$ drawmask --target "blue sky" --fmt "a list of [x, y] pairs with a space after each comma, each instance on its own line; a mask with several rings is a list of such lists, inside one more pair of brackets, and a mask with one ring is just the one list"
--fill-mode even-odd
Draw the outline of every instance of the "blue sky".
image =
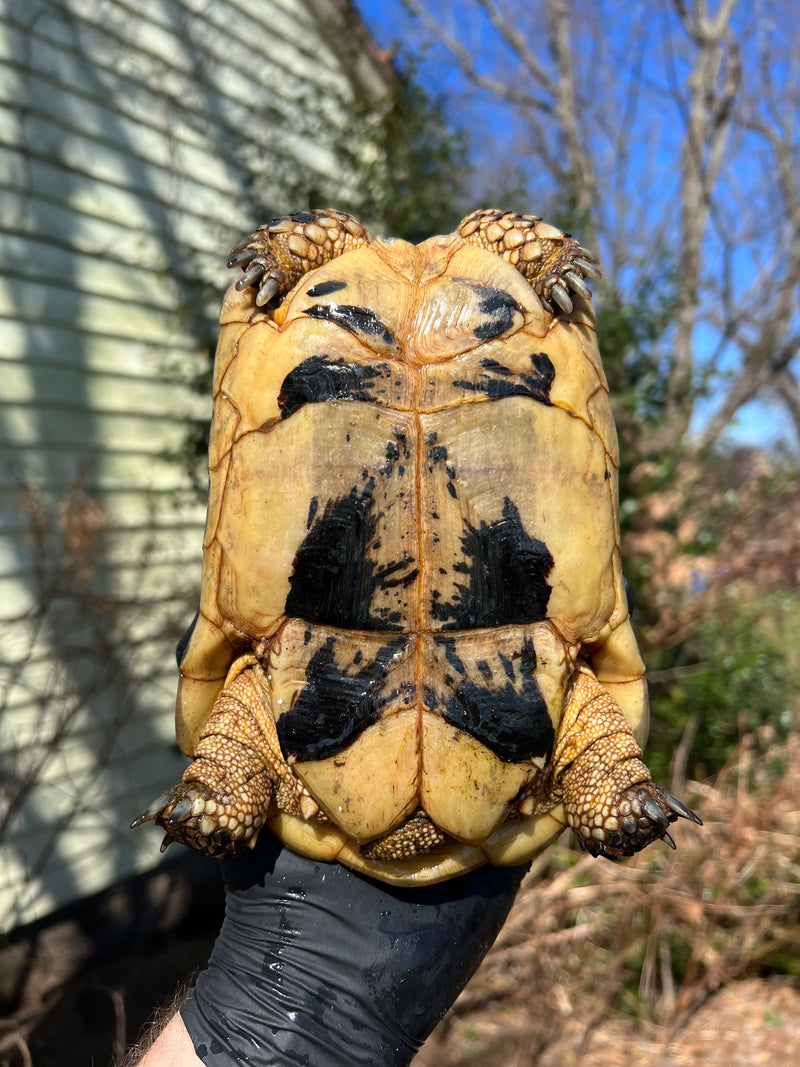
[[[640, 8], [613, 8], [621, 13], [606, 35], [605, 24], [583, 25], [576, 49], [589, 67], [618, 73], [617, 85], [598, 85], [598, 98], [613, 101], [607, 125], [599, 112], [597, 128], [588, 127], [599, 158], [607, 158], [617, 147], [618, 122], [625, 113], [630, 134], [621, 180], [636, 221], [623, 236], [628, 252], [636, 235], [641, 237], [640, 257], [648, 255], [648, 227], [669, 226], [668, 205], [674, 202], [679, 179], [679, 153], [684, 121], [669, 90], [683, 81], [689, 68], [681, 49], [682, 35], [671, 7], [653, 2]], [[441, 49], [429, 42], [399, 0], [361, 0], [357, 5], [380, 46], [391, 48], [399, 43], [416, 58], [419, 79], [432, 94], [444, 96], [451, 116], [471, 132], [475, 147], [475, 162], [491, 200], [491, 161], [510, 154], [508, 146], [526, 134], [513, 114], [501, 104], [469, 88], [460, 73], [444, 61]], [[427, 10], [439, 12], [444, 23], [460, 33], [478, 59], [482, 73], [508, 74], [515, 61], [508, 49], [504, 51], [484, 17], [471, 14], [468, 2], [460, 6], [431, 2]], [[716, 225], [739, 226], [738, 206], [751, 188], [755, 197], [771, 179], [768, 163], [743, 133], [734, 147], [745, 165], [729, 170], [730, 203], [721, 198]], [[761, 401], [743, 406], [730, 433], [739, 441], [764, 445], [786, 441], [792, 449], [798, 448], [791, 422], [781, 405]], [[744, 252], [734, 254], [730, 266], [737, 286], [743, 293], [775, 249], [768, 242], [752, 242]], [[713, 410], [729, 374], [739, 366], [739, 352], [729, 346], [716, 365], [719, 383], [711, 398], [698, 404], [694, 422], [697, 429]], [[791, 33], [777, 33], [771, 47], [771, 75], [779, 80], [791, 75]], [[695, 333], [698, 364], [718, 347], [713, 325], [701, 324]], [[535, 39], [542, 16], [541, 5], [516, 6], [525, 15], [527, 40]], [[530, 204], [497, 205], [538, 212], [540, 193], [548, 190], [547, 174], [540, 181], [530, 180]], [[742, 63], [747, 67], [757, 62], [755, 37], [742, 34]], [[600, 251], [607, 273], [613, 273], [613, 248], [601, 246]], [[713, 268], [716, 251], [712, 225], [706, 260]], [[675, 48], [664, 47], [667, 29], [674, 30]], [[740, 4], [741, 19], [750, 19], [753, 8]], [[637, 90], [636, 108], [625, 111], [631, 100], [630, 88]], [[600, 234], [614, 232], [614, 218]], [[615, 280], [625, 281], [622, 270]]]

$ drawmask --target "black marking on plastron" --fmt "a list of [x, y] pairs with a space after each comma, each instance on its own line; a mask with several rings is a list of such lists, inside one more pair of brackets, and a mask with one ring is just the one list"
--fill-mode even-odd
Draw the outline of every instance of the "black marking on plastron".
[[484, 317], [473, 329], [474, 336], [482, 341], [488, 341], [509, 331], [514, 326], [518, 316], [524, 316], [524, 309], [507, 291], [485, 285], [472, 279], [458, 277], [454, 280], [472, 290], [479, 299], [478, 308]]
[[[437, 435], [435, 431], [427, 435], [426, 440], [427, 449], [426, 456], [428, 471], [432, 472], [436, 464], [443, 464], [447, 477], [446, 490], [453, 499], [457, 499], [457, 490], [455, 482], [456, 476], [455, 466], [448, 462], [448, 451], [446, 446], [436, 444]], [[436, 513], [432, 513], [432, 518], [439, 519]]]
[[480, 674], [487, 682], [492, 680], [493, 674], [491, 668], [486, 660], [476, 660], [476, 666]]
[[352, 333], [367, 344], [378, 342], [382, 348], [397, 347], [397, 341], [392, 331], [378, 319], [374, 311], [367, 308], [352, 305], [326, 304], [317, 304], [305, 309], [303, 313], [310, 317], [333, 322]]
[[456, 653], [454, 641], [445, 639], [439, 642], [444, 648], [447, 661], [460, 675], [466, 676], [466, 668], [461, 659]]
[[514, 682], [515, 678], [514, 668], [512, 660], [501, 652], [497, 653], [506, 674], [510, 681]]
[[427, 447], [427, 460], [429, 472], [432, 472], [435, 465], [439, 463], [446, 463], [448, 456], [448, 451], [445, 445], [437, 445], [438, 435], [437, 431], [431, 431], [426, 436], [425, 442]]
[[278, 396], [278, 403], [282, 418], [287, 418], [307, 403], [320, 403], [331, 400], [373, 400], [376, 380], [391, 378], [391, 367], [387, 364], [364, 365], [359, 363], [349, 363], [341, 359], [331, 360], [324, 356], [313, 356], [303, 361], [284, 378]]
[[408, 461], [412, 458], [406, 435], [402, 429], [393, 429], [394, 441], [387, 442], [386, 451], [386, 463], [378, 469], [380, 474], [387, 478], [391, 478], [396, 470], [399, 477], [403, 477], [406, 469], [403, 460]]
[[468, 629], [538, 621], [545, 618], [551, 589], [546, 579], [553, 565], [553, 558], [545, 544], [525, 531], [517, 507], [506, 496], [501, 518], [488, 524], [482, 520], [477, 528], [465, 519], [461, 540], [462, 558], [454, 564], [453, 570], [465, 576], [465, 583], [456, 583], [458, 597], [450, 602], [431, 599], [431, 617], [442, 623], [443, 630]]
[[361, 492], [354, 486], [348, 495], [329, 500], [322, 513], [318, 514], [295, 555], [285, 611], [288, 616], [341, 628], [396, 631], [402, 629], [400, 614], [384, 608], [373, 609], [372, 600], [377, 591], [411, 585], [419, 572], [410, 555], [378, 565], [374, 557], [380, 544], [377, 538], [377, 515], [373, 497], [375, 479], [367, 478]]
[[352, 675], [336, 663], [337, 638], [330, 636], [314, 654], [306, 667], [306, 682], [289, 711], [278, 717], [276, 728], [284, 754], [304, 761], [324, 759], [336, 755], [354, 741], [366, 728], [379, 720], [383, 710], [398, 694], [396, 690], [380, 694], [396, 653], [401, 655], [407, 650], [409, 638], [398, 638], [380, 646], [373, 659]]
[[310, 529], [311, 525], [319, 507], [318, 497], [314, 496], [310, 502], [308, 515], [306, 523], [306, 530]]
[[394, 468], [394, 464], [400, 459], [400, 450], [399, 445], [395, 442], [388, 442], [386, 450], [386, 463], [378, 471], [386, 477], [391, 477]]
[[312, 286], [306, 291], [308, 296], [314, 298], [325, 296], [343, 289], [347, 288], [347, 282], [341, 280], [331, 279]]
[[[554, 745], [555, 733], [544, 699], [534, 676], [537, 661], [533, 645], [526, 639], [520, 652], [510, 658], [517, 663], [516, 679], [500, 687], [468, 678], [458, 683], [453, 692], [442, 700], [441, 714], [446, 721], [468, 733], [505, 762], [512, 763], [536, 757], [549, 758]], [[436, 643], [443, 645], [449, 661], [448, 646], [454, 639], [440, 638]]]
[[476, 381], [460, 380], [455, 381], [454, 385], [471, 392], [481, 392], [491, 399], [497, 399], [510, 396], [522, 396], [529, 397], [549, 406], [551, 405], [550, 393], [555, 374], [555, 369], [549, 357], [544, 353], [533, 353], [530, 357], [533, 373], [519, 373], [493, 359], [485, 358], [479, 362], [485, 370]]

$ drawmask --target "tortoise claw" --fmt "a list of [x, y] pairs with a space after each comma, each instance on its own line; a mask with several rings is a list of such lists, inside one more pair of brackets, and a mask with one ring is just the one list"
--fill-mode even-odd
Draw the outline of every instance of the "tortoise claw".
[[573, 309], [573, 304], [570, 298], [567, 289], [559, 282], [555, 282], [550, 289], [550, 296], [559, 306], [565, 313], [570, 314]]
[[663, 799], [667, 805], [676, 815], [694, 823], [698, 825], [703, 825], [702, 820], [690, 809], [681, 801], [669, 792], [663, 791]]
[[259, 264], [255, 264], [235, 282], [235, 288], [238, 292], [255, 285], [261, 281], [265, 269], [263, 265]]
[[579, 245], [574, 250], [576, 255], [586, 260], [590, 264], [595, 266], [599, 265], [599, 260], [595, 253], [583, 246]]
[[666, 828], [669, 824], [669, 819], [658, 804], [654, 798], [649, 798], [643, 803], [643, 808], [647, 816], [657, 825]]
[[248, 236], [235, 245], [230, 252], [230, 257], [232, 258], [244, 250], [250, 248], [251, 244], [251, 237]]
[[256, 297], [256, 303], [259, 307], [264, 305], [270, 301], [278, 292], [281, 286], [279, 279], [274, 276], [268, 276], [258, 290]]
[[184, 797], [177, 802], [166, 820], [166, 826], [171, 827], [183, 821], [191, 815], [193, 810], [193, 804], [188, 799]]
[[592, 295], [588, 287], [584, 282], [580, 275], [573, 271], [568, 271], [562, 276], [572, 290], [587, 299], [591, 299]]
[[256, 256], [256, 250], [248, 246], [247, 241], [242, 245], [236, 246], [231, 252], [227, 264], [227, 268], [235, 268], [249, 263]]
[[131, 822], [130, 828], [134, 829], [146, 822], [154, 820], [159, 811], [163, 808], [168, 799], [168, 792], [165, 791], [157, 798], [141, 813]]
[[598, 278], [602, 277], [601, 272], [596, 264], [589, 262], [585, 257], [578, 257], [572, 261], [574, 266], [580, 269], [583, 275], [589, 277]]

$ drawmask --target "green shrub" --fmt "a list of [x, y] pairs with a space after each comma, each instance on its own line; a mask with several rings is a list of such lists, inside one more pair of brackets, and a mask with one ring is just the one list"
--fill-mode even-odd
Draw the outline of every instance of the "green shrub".
[[651, 690], [651, 730], [647, 758], [656, 780], [664, 780], [685, 732], [692, 734], [686, 766], [689, 777], [702, 779], [719, 771], [732, 757], [741, 739], [751, 733], [759, 750], [786, 736], [793, 719], [798, 677], [797, 652], [800, 628], [797, 596], [779, 592], [752, 600], [735, 586], [727, 591], [703, 618], [694, 632], [676, 647], [655, 651], [648, 664]]

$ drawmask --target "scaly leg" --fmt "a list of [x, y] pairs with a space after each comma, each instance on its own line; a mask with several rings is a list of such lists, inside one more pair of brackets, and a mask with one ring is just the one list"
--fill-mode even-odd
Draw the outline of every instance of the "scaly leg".
[[395, 861], [433, 852], [445, 843], [453, 843], [453, 839], [437, 828], [421, 808], [407, 819], [401, 826], [387, 834], [361, 847], [361, 854], [368, 859], [382, 861]]
[[493, 252], [517, 268], [531, 285], [549, 312], [556, 312], [555, 305], [568, 314], [574, 309], [569, 293], [569, 289], [587, 299], [591, 299], [591, 293], [584, 281], [584, 277], [601, 277], [596, 257], [569, 235], [546, 223], [537, 216], [519, 215], [494, 209], [478, 210], [467, 217], [457, 226], [457, 232], [469, 243]]
[[642, 752], [616, 701], [605, 691], [588, 667], [581, 667], [576, 674], [562, 719], [551, 766], [551, 781], [554, 795], [563, 800], [569, 822], [583, 848], [592, 854], [614, 858], [635, 853], [659, 838], [675, 848], [667, 827], [680, 816], [701, 825], [701, 820], [679, 800], [653, 782], [648, 769], [641, 759]]
[[241, 657], [232, 667], [195, 750], [194, 759], [184, 774], [182, 782], [162, 795], [131, 823], [133, 828], [152, 819], [167, 831], [162, 850], [173, 841], [185, 844], [204, 854], [219, 857], [236, 854], [255, 844], [259, 831], [269, 816], [280, 810], [310, 818], [319, 810], [282, 755], [274, 723], [268, 708], [262, 669], [254, 656]]
[[277, 218], [262, 226], [232, 250], [227, 264], [229, 268], [241, 267], [245, 272], [234, 285], [238, 291], [251, 287], [257, 290], [256, 303], [260, 307], [277, 297], [283, 297], [307, 273], [351, 250], [371, 243], [372, 237], [365, 227], [351, 215], [334, 209], [319, 209]]

